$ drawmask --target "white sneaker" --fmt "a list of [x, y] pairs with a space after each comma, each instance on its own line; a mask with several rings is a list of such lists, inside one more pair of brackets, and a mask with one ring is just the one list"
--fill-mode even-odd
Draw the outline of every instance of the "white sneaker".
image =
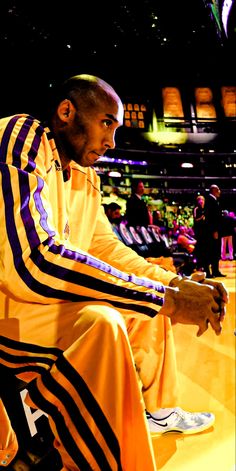
[[194, 413], [186, 412], [180, 408], [176, 407], [170, 413], [168, 410], [168, 415], [165, 417], [160, 419], [154, 416], [158, 414], [146, 412], [146, 414], [149, 426], [149, 429], [152, 435], [157, 435], [169, 432], [176, 432], [188, 434], [192, 434], [201, 432], [207, 429], [212, 426], [215, 420], [215, 415], [207, 412]]

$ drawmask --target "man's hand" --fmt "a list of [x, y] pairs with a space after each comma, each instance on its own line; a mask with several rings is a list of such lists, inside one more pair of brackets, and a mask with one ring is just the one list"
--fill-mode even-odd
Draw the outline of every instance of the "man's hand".
[[196, 282], [207, 284], [214, 287], [217, 291], [218, 293], [215, 293], [216, 298], [218, 294], [219, 298], [219, 302], [221, 310], [220, 311], [220, 321], [222, 322], [224, 319], [226, 312], [226, 304], [228, 303], [229, 299], [229, 295], [223, 283], [218, 281], [215, 281], [211, 279], [207, 279], [206, 277], [206, 273], [204, 272], [196, 272], [191, 275], [191, 280], [198, 281]]
[[225, 305], [228, 301], [228, 295], [222, 283], [220, 283], [210, 280], [205, 279], [204, 273], [197, 281], [187, 278], [183, 278], [177, 277], [172, 280], [171, 287], [167, 287], [164, 304], [159, 313], [170, 317], [172, 324], [180, 323], [187, 324], [198, 325], [199, 328], [196, 336], [202, 335], [208, 328], [209, 322], [217, 335], [220, 335], [222, 328], [221, 323], [225, 314]]

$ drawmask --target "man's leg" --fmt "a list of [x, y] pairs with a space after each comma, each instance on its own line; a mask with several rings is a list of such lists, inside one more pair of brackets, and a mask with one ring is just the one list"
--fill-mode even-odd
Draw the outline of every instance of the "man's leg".
[[142, 383], [142, 390], [146, 408], [149, 411], [154, 411], [159, 408], [173, 407], [177, 405], [178, 395], [178, 390], [177, 371], [175, 350], [172, 327], [169, 317], [158, 315], [152, 319], [146, 320], [140, 319], [135, 319], [127, 320], [127, 328], [130, 342], [133, 353], [137, 371]]
[[[28, 405], [34, 405], [48, 414], [51, 426], [55, 436], [55, 445], [62, 457], [64, 469], [74, 470], [107, 470], [152, 471], [156, 470], [150, 434], [147, 425], [144, 405], [138, 382], [137, 375], [126, 329], [123, 318], [118, 312], [108, 306], [93, 304], [82, 306], [78, 303], [64, 303], [59, 306], [41, 307], [41, 320], [36, 315], [34, 325], [38, 323], [39, 332], [43, 332], [40, 326], [45, 321], [45, 334], [38, 339], [39, 344], [16, 342], [9, 340], [7, 347], [12, 353], [12, 362], [16, 353], [14, 346], [24, 356], [23, 371], [25, 366], [25, 356], [27, 356], [27, 373], [20, 375], [23, 379], [35, 370], [36, 378], [29, 383]], [[32, 335], [35, 343], [37, 335], [34, 328]], [[17, 368], [21, 367], [18, 356]], [[51, 346], [42, 345], [44, 341]], [[53, 322], [53, 313], [57, 311]]]
[[221, 239], [219, 238], [217, 239], [212, 239], [212, 275], [217, 276], [219, 273], [219, 263], [221, 256]]
[[234, 258], [233, 242], [233, 236], [231, 235], [229, 236], [228, 237], [228, 246], [229, 256], [229, 260], [233, 260]]
[[141, 382], [143, 386], [142, 390], [146, 408], [146, 414], [150, 431], [153, 435], [174, 431], [189, 434], [197, 433], [207, 429], [214, 423], [215, 418], [213, 414], [207, 412], [193, 413], [186, 412], [176, 406], [178, 393], [177, 373], [175, 352], [172, 329], [169, 319], [159, 314], [151, 320], [143, 321], [134, 319], [128, 322], [128, 332], [136, 366]]
[[222, 237], [221, 240], [221, 258], [222, 260], [226, 260], [226, 243], [227, 239], [226, 237]]

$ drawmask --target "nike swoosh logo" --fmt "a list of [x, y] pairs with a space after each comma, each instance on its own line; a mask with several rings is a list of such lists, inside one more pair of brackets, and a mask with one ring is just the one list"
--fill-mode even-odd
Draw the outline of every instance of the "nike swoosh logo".
[[163, 424], [158, 422], [157, 420], [153, 419], [151, 420], [159, 426], [163, 427], [167, 427], [169, 425], [167, 423]]

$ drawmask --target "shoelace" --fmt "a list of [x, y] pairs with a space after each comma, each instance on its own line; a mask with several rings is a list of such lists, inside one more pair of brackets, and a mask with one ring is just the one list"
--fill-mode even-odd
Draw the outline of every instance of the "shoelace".
[[186, 421], [189, 425], [196, 423], [196, 418], [194, 414], [190, 412], [183, 411], [182, 409], [176, 408], [175, 413], [174, 411], [175, 416], [179, 417]]

